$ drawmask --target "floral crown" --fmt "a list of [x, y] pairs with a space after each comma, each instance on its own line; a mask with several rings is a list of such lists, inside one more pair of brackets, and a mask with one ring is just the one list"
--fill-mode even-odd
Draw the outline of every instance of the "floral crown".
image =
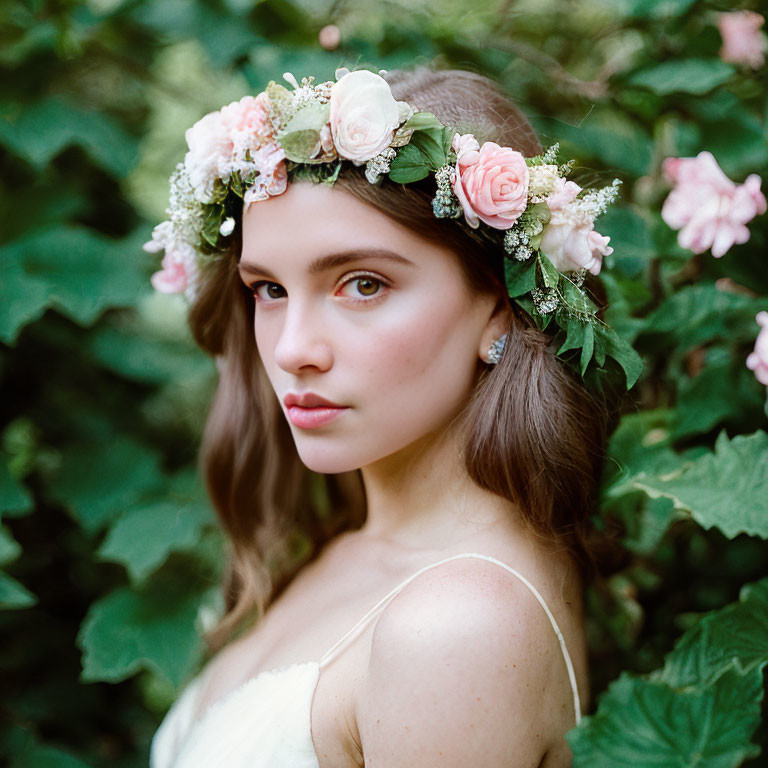
[[303, 77], [300, 85], [291, 73], [283, 74], [293, 91], [271, 81], [264, 91], [206, 115], [185, 132], [189, 151], [171, 175], [168, 219], [155, 227], [145, 250], [155, 253], [163, 251], [162, 269], [150, 278], [156, 291], [183, 294], [191, 301], [196, 296], [201, 266], [222, 255], [235, 228], [237, 209], [285, 192], [288, 180], [303, 178], [333, 185], [345, 160], [364, 167], [366, 179], [376, 186], [385, 174], [395, 183], [408, 184], [435, 174], [436, 192], [432, 205], [436, 218], [463, 219], [471, 229], [502, 230], [508, 296], [531, 315], [541, 330], [553, 325], [559, 355], [581, 373], [604, 370], [606, 357], [611, 357], [623, 368], [628, 389], [635, 383], [643, 366], [635, 351], [597, 316], [598, 308], [584, 290], [585, 273], [599, 274], [603, 256], [613, 253], [608, 239], [594, 230], [594, 221], [618, 195], [619, 179], [604, 188], [585, 190], [566, 178], [574, 163], [557, 164], [558, 144], [532, 158], [488, 140], [481, 145], [472, 133], [462, 134], [443, 124], [430, 112], [416, 110], [404, 101], [396, 101], [385, 78], [371, 71], [339, 68], [334, 80], [315, 84], [314, 77]]

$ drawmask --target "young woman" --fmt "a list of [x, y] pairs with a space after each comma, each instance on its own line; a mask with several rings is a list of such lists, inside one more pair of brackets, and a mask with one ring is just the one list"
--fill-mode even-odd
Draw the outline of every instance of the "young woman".
[[[215, 656], [176, 701], [153, 740], [151, 767], [419, 768], [478, 765], [490, 768], [569, 766], [571, 755], [563, 735], [577, 724], [590, 699], [581, 590], [591, 573], [588, 529], [609, 423], [609, 407], [553, 349], [552, 338], [511, 295], [499, 235], [536, 202], [534, 171], [515, 170], [516, 156], [536, 156], [542, 150], [527, 120], [491, 81], [469, 72], [420, 70], [359, 75], [342, 71], [337, 83], [295, 85], [290, 115], [280, 114], [287, 89], [267, 88], [267, 97], [231, 105], [186, 133], [190, 148], [169, 227], [157, 229], [149, 249], [166, 249], [163, 270], [152, 279], [160, 290], [185, 290], [191, 299], [190, 322], [197, 342], [219, 362], [220, 382], [205, 432], [202, 463], [213, 502], [231, 546], [225, 615], [209, 640]], [[434, 153], [441, 136], [448, 136], [452, 213], [436, 206], [433, 175], [398, 184], [395, 152], [412, 143], [411, 160]], [[471, 175], [491, 147], [504, 148], [506, 167], [483, 208], [482, 180]], [[220, 231], [191, 253], [176, 235], [201, 214], [200, 201]], [[290, 117], [308, 103], [300, 124], [321, 115], [312, 149], [297, 150]], [[551, 241], [566, 183], [553, 171], [546, 216]], [[609, 252], [607, 238], [570, 228], [567, 237], [585, 236], [590, 260]], [[428, 113], [449, 129], [424, 128], [437, 143], [414, 138]], [[364, 133], [382, 114], [389, 129], [383, 142]], [[257, 180], [236, 160], [258, 156], [262, 163]], [[570, 266], [561, 241], [545, 263]], [[361, 135], [354, 109], [368, 108]], [[297, 541], [312, 543], [308, 555], [296, 556]], [[260, 132], [259, 144], [244, 150], [252, 131]], [[515, 184], [525, 181], [522, 200], [513, 201]], [[282, 147], [264, 141], [263, 135], [282, 136]]]

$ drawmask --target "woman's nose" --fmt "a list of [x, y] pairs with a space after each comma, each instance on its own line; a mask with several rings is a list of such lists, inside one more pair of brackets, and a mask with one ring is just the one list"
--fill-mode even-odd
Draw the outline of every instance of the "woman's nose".
[[332, 351], [321, 318], [307, 306], [294, 301], [293, 305], [289, 304], [285, 314], [284, 321], [274, 352], [276, 364], [285, 371], [293, 373], [305, 372], [312, 369], [327, 371], [333, 363]]

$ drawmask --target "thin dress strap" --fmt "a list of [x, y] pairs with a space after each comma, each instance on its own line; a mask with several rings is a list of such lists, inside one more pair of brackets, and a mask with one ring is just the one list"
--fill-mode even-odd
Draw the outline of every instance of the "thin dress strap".
[[326, 665], [342, 651], [345, 643], [359, 636], [370, 618], [378, 612], [398, 593], [408, 584], [425, 571], [442, 564], [459, 558], [472, 557], [479, 558], [496, 564], [504, 568], [518, 578], [534, 595], [546, 613], [558, 639], [565, 662], [572, 689], [576, 724], [580, 723], [582, 718], [579, 694], [572, 662], [562, 633], [551, 611], [542, 596], [530, 582], [520, 573], [506, 564], [490, 556], [476, 553], [461, 553], [444, 559], [421, 568], [397, 586], [378, 602], [346, 633], [322, 656], [319, 663], [320, 667]]

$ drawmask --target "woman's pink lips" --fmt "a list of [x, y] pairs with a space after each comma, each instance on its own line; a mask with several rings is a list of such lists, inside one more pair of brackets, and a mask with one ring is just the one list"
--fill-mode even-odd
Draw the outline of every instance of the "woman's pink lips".
[[304, 407], [296, 405], [292, 405], [287, 407], [288, 416], [292, 424], [300, 428], [309, 429], [323, 426], [329, 423], [338, 417], [348, 407], [332, 407], [326, 406]]

